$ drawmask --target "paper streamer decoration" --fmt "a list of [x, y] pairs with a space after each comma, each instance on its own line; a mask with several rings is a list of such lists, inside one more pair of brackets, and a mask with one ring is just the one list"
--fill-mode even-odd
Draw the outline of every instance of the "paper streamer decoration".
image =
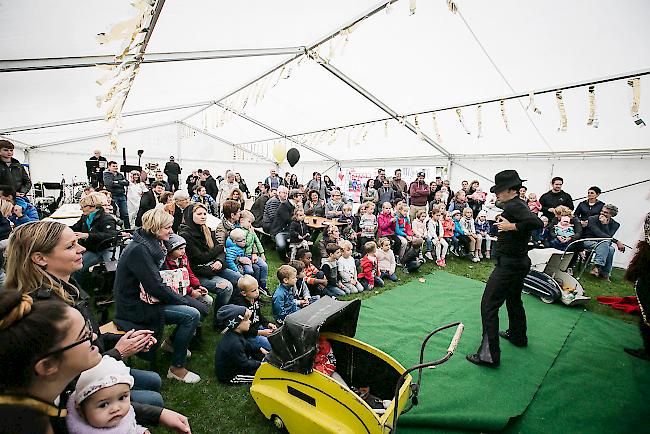
[[409, 14], [411, 15], [415, 14], [416, 8], [416, 0], [409, 0]]
[[635, 124], [640, 127], [644, 127], [646, 124], [640, 117], [638, 112], [640, 104], [640, 78], [639, 77], [628, 80], [628, 85], [632, 86], [632, 95], [633, 99], [630, 111], [633, 118]]
[[276, 143], [275, 143], [272, 150], [272, 154], [275, 160], [278, 164], [280, 164], [285, 160], [287, 151], [286, 152], [286, 147], [284, 143], [282, 142], [278, 142]]
[[529, 94], [529, 102], [527, 107], [526, 108], [527, 111], [530, 108], [532, 108], [534, 113], [541, 115], [542, 113], [540, 109], [536, 106], [534, 99], [534, 94], [535, 93], [531, 92]]
[[433, 112], [432, 115], [432, 123], [435, 135], [436, 135], [436, 141], [439, 143], [443, 142], [442, 141], [440, 133], [438, 127], [436, 116], [436, 112]]
[[414, 120], [415, 131], [417, 136], [420, 140], [424, 140], [424, 138], [419, 125], [419, 120], [417, 115], [415, 115]]
[[388, 139], [389, 127], [388, 121], [385, 121], [384, 126], [384, 137]]
[[477, 129], [477, 138], [481, 138], [482, 136], [482, 115], [481, 111], [482, 109], [482, 105], [480, 104], [476, 106]]
[[509, 125], [505, 109], [505, 102], [504, 100], [500, 100], [500, 109], [502, 117], [506, 130], [506, 131], [510, 132]]
[[590, 126], [594, 128], [598, 128], [599, 124], [596, 113], [595, 87], [596, 86], [592, 85], [588, 87], [589, 114], [587, 122], [587, 126]]
[[457, 14], [457, 7], [453, 0], [447, 0], [447, 4], [449, 11], [450, 11], [455, 14], [456, 12]]
[[461, 108], [457, 108], [455, 111], [458, 119], [460, 123], [464, 130], [465, 130], [466, 134], [470, 135], [471, 134], [464, 122], [464, 121]]
[[566, 112], [563, 100], [562, 90], [557, 90], [555, 96], [556, 94], [556, 99], [558, 108], [560, 113], [560, 126], [557, 131], [563, 132], [567, 132], [568, 122]]

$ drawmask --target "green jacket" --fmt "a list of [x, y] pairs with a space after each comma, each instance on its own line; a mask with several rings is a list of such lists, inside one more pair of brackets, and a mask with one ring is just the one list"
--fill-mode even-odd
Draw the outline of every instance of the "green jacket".
[[240, 227], [246, 234], [246, 242], [245, 253], [248, 257], [254, 253], [258, 255], [264, 254], [264, 249], [260, 240], [254, 230], [249, 230]]

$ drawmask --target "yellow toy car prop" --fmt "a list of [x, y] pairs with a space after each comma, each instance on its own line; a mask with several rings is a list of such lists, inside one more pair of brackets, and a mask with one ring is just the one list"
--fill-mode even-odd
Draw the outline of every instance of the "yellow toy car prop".
[[[361, 301], [338, 301], [326, 296], [286, 318], [284, 324], [268, 338], [273, 349], [267, 356], [267, 363], [262, 364], [256, 373], [250, 392], [261, 411], [279, 429], [285, 429], [290, 433], [305, 433], [394, 434], [397, 429], [397, 417], [416, 405], [422, 369], [444, 363], [453, 355], [463, 329], [463, 323], [448, 324], [430, 333], [422, 344], [419, 364], [407, 370], [400, 363], [384, 352], [354, 338]], [[329, 340], [336, 358], [336, 371], [350, 388], [313, 368], [319, 335]], [[435, 333], [458, 325], [456, 333], [444, 357], [433, 362], [423, 363], [425, 345]], [[362, 388], [368, 387], [372, 394], [382, 400], [390, 401], [388, 408], [380, 410], [371, 408], [351, 387]], [[418, 381], [414, 384], [410, 372], [418, 369]]]

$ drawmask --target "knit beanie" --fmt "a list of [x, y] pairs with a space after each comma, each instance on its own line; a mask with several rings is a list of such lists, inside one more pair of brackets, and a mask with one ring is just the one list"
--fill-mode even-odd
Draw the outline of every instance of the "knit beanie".
[[237, 328], [242, 321], [244, 320], [247, 308], [243, 306], [229, 304], [221, 307], [217, 312], [217, 319], [218, 323], [226, 325], [224, 331], [233, 330]]
[[165, 248], [167, 249], [168, 253], [168, 254], [177, 249], [181, 247], [186, 245], [186, 240], [182, 237], [180, 235], [174, 234], [172, 233], [169, 237], [169, 239], [164, 241]]
[[77, 404], [81, 404], [84, 400], [96, 392], [104, 388], [119, 384], [128, 384], [131, 388], [134, 383], [134, 379], [130, 374], [130, 370], [124, 363], [109, 356], [104, 356], [98, 365], [83, 372], [78, 379], [75, 390], [75, 399]]

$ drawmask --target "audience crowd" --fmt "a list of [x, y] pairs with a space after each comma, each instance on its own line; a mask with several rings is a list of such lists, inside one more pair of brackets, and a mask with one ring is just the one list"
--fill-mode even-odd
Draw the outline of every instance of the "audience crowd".
[[[250, 189], [240, 174], [229, 170], [216, 180], [208, 169], [192, 171], [179, 190], [181, 168], [172, 156], [163, 170], [150, 175], [144, 172], [119, 173], [117, 162], [109, 161], [97, 188], [87, 187], [80, 202], [82, 216], [71, 228], [57, 221], [41, 220], [26, 196], [32, 183], [13, 155], [13, 144], [4, 140], [0, 142], [0, 245], [5, 251], [0, 299], [1, 408], [30, 420], [32, 431], [15, 428], [13, 432], [49, 432], [36, 427], [52, 425], [54, 432], [90, 432], [94, 429], [126, 427], [123, 432], [147, 432], [145, 427], [159, 424], [177, 432], [191, 432], [186, 416], [164, 408], [158, 373], [125, 367], [123, 360], [134, 355], [150, 361], [158, 350], [172, 353], [167, 378], [190, 384], [201, 382], [200, 376], [189, 369], [193, 348], [200, 348], [204, 322], [213, 306], [210, 328], [224, 332], [215, 352], [215, 377], [223, 383], [248, 383], [271, 348], [267, 337], [289, 316], [323, 296], [345, 297], [384, 286], [385, 280], [398, 281], [396, 269], [415, 274], [426, 260], [445, 268], [447, 252], [475, 263], [491, 257], [491, 247], [499, 234], [494, 225], [500, 213], [495, 197], [484, 192], [478, 180], [464, 181], [456, 192], [439, 176], [427, 184], [424, 171], [408, 184], [398, 169], [390, 179], [382, 169], [362, 187], [358, 205], [326, 176], [317, 172], [303, 185], [293, 173], [282, 177], [274, 170]], [[609, 280], [615, 249], [624, 250], [624, 245], [616, 239], [618, 207], [599, 201], [600, 188], [589, 187], [586, 199], [575, 206], [571, 195], [562, 190], [563, 178], [553, 177], [550, 190], [539, 196], [522, 188], [519, 198], [546, 223], [530, 240], [532, 246], [576, 251], [593, 250], [593, 274]], [[113, 331], [103, 333], [84, 286], [94, 265], [107, 265], [115, 258]], [[275, 270], [269, 270], [264, 243], [265, 236], [286, 263]], [[95, 406], [100, 400], [120, 400], [118, 415], [110, 418]], [[267, 287], [269, 271], [278, 277], [278, 288]], [[273, 319], [263, 316], [261, 305], [270, 302]], [[171, 335], [164, 337], [165, 325], [174, 325]]]

